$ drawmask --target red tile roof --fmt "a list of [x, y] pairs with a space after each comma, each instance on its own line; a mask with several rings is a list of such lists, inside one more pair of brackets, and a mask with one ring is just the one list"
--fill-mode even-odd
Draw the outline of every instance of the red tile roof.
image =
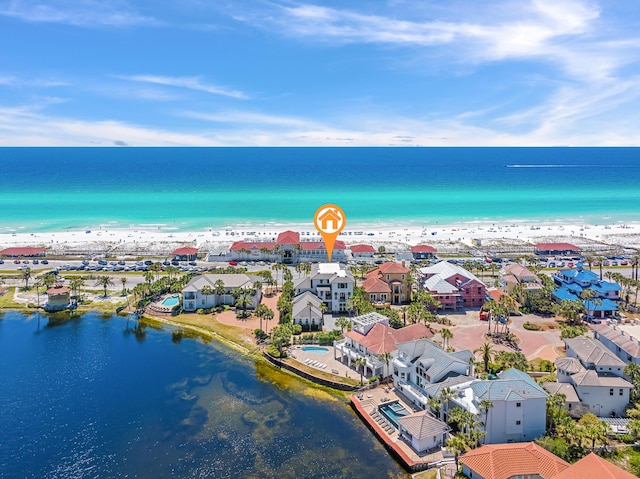
[[436, 251], [437, 250], [433, 247], [428, 245], [417, 245], [411, 247], [411, 251], [414, 253], [435, 253]]
[[46, 293], [49, 296], [56, 296], [60, 295], [69, 294], [70, 292], [70, 288], [61, 284], [62, 283], [56, 283], [56, 284], [47, 290]]
[[[514, 476], [538, 474], [545, 478], [551, 478], [571, 466], [565, 461], [532, 442], [526, 443], [498, 444], [486, 445], [470, 451], [459, 457], [460, 462], [484, 478], [501, 479], [507, 479]], [[598, 477], [596, 476], [581, 476], [585, 477]]]
[[386, 262], [379, 265], [378, 269], [384, 274], [400, 274], [404, 273], [405, 274], [410, 272], [410, 269], [405, 267], [398, 263], [394, 262]]
[[45, 252], [45, 248], [37, 247], [11, 247], [0, 251], [0, 255], [11, 256], [36, 256], [41, 254]]
[[[302, 250], [307, 250], [326, 249], [325, 242], [301, 242], [300, 245]], [[347, 248], [344, 242], [337, 239], [334, 245], [334, 250], [343, 250]]]
[[358, 245], [352, 245], [350, 246], [350, 250], [354, 253], [375, 253], [375, 249], [370, 245], [364, 244], [360, 244]]
[[598, 456], [592, 452], [555, 476], [550, 479], [583, 479], [587, 478], [610, 479], [634, 479], [637, 477], [630, 473], [610, 462]]
[[537, 250], [542, 251], [581, 251], [581, 248], [571, 244], [567, 243], [539, 243], [535, 245]]
[[197, 254], [198, 250], [198, 248], [188, 247], [182, 247], [173, 251], [172, 255], [192, 255]]
[[300, 243], [300, 233], [289, 230], [281, 233], [277, 236], [276, 244], [286, 244], [291, 245]]
[[259, 250], [265, 248], [271, 251], [275, 248], [276, 244], [272, 242], [251, 242], [237, 241], [230, 247], [230, 251], [238, 251], [244, 249], [250, 251], [255, 250]]
[[[321, 249], [326, 249], [324, 242], [300, 242], [300, 237], [299, 233], [291, 231], [286, 231], [279, 234], [276, 242], [252, 242], [238, 241], [234, 242], [230, 248], [230, 251], [238, 251], [242, 249], [245, 249], [249, 251], [255, 250], [259, 250], [263, 248], [273, 251], [276, 246], [283, 245], [300, 245], [301, 249], [307, 251]], [[334, 250], [342, 250], [346, 249], [345, 241], [337, 240], [334, 245]]]
[[373, 353], [378, 355], [397, 350], [396, 344], [410, 341], [426, 337], [432, 337], [433, 333], [422, 323], [416, 323], [400, 329], [395, 329], [377, 322], [369, 331], [367, 335], [363, 335], [356, 331], [350, 331], [346, 333], [346, 336], [367, 347]]
[[363, 281], [362, 286], [366, 293], [391, 293], [391, 290], [388, 284], [379, 278], [378, 274], [373, 274], [371, 275], [367, 275], [367, 279]]

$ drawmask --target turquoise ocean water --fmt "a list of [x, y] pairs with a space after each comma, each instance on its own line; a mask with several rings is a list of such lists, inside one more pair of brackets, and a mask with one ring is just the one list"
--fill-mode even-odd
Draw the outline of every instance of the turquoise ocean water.
[[640, 221], [640, 188], [636, 187], [640, 170], [640, 148], [555, 148], [0, 148], [0, 160], [5, 174], [0, 191], [0, 232], [95, 228], [102, 224], [114, 227], [139, 227], [145, 225], [168, 230], [199, 230], [247, 225], [310, 223], [317, 207], [328, 202], [339, 204], [348, 215], [348, 228], [393, 222], [410, 226], [456, 224], [472, 221], [502, 222], [521, 221], [569, 221], [596, 224]]

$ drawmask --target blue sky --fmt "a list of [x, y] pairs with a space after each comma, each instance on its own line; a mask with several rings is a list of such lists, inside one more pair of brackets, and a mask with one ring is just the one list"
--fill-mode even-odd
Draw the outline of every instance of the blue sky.
[[215, 0], [0, 0], [0, 145], [340, 145], [640, 145], [640, 2], [613, 0], [553, 0], [473, 1], [390, 0], [299, 2], [295, 1]]

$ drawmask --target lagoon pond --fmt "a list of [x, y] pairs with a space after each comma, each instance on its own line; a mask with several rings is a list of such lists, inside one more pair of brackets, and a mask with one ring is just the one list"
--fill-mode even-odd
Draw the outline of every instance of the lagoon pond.
[[4, 478], [102, 478], [106, 477], [173, 478], [338, 478], [405, 477], [403, 472], [343, 400], [214, 342], [172, 336], [171, 328], [155, 326], [137, 327], [137, 323], [121, 317], [94, 313], [79, 314], [63, 321], [50, 322], [48, 316], [9, 311], [0, 314], [0, 475]]

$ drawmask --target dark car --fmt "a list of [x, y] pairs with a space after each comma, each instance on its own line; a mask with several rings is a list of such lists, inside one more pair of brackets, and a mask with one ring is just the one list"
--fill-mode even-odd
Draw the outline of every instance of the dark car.
[[44, 259], [42, 261], [41, 259], [41, 264], [45, 264], [45, 265], [49, 264], [48, 260]]
[[151, 266], [153, 263], [153, 261], [151, 260], [145, 260], [144, 263], [146, 266]]

